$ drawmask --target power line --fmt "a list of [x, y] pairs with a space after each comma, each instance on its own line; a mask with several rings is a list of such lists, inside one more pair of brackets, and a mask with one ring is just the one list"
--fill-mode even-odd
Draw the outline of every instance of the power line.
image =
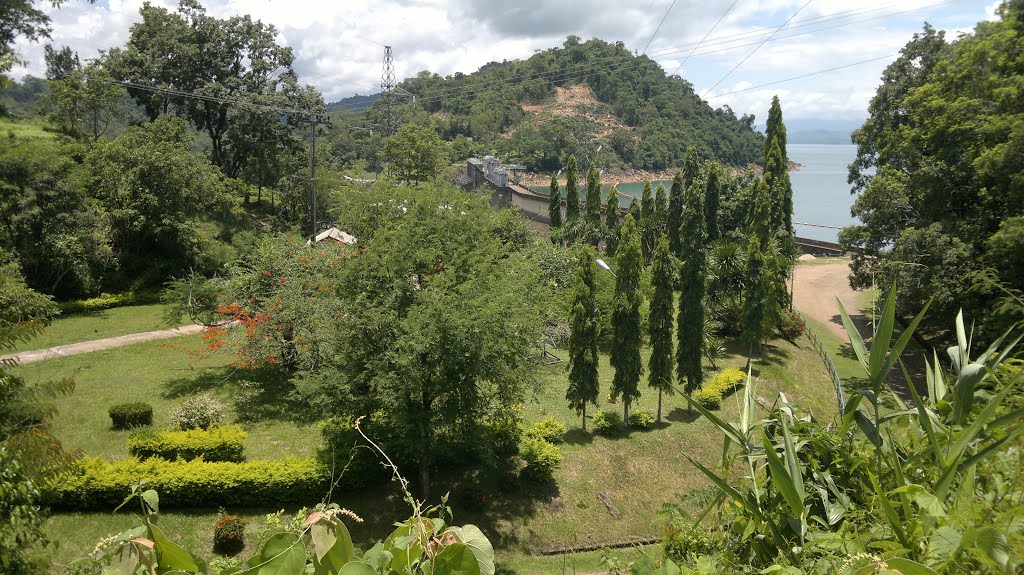
[[717, 27], [736, 4], [739, 0], [734, 0], [733, 2], [708, 31], [705, 35], [691, 50], [684, 59], [668, 76], [674, 75], [686, 62], [707, 38]]
[[[595, 75], [604, 70], [611, 70], [628, 66], [639, 66], [644, 64], [644, 60], [637, 60], [606, 65], [601, 64], [617, 59], [619, 57], [614, 56], [592, 62], [587, 68], [571, 72], [556, 71], [537, 74], [529, 74], [512, 82], [502, 79], [497, 79], [466, 89], [455, 87], [439, 90], [426, 97], [421, 97], [419, 101], [425, 103], [442, 100], [452, 94], [471, 95], [498, 85], [512, 83], [522, 85], [534, 84], [544, 82], [560, 82], [572, 79], [579, 80]], [[860, 23], [899, 15], [953, 2], [955, 0], [945, 0], [912, 9], [834, 25], [829, 27], [819, 28], [805, 32], [767, 39], [775, 41]], [[731, 50], [744, 46], [758, 44], [754, 43], [695, 53], [694, 57]], [[831, 18], [815, 24], [821, 24], [834, 20], [851, 17], [847, 16], [840, 18]]]
[[702, 99], [722, 82], [726, 79], [737, 69], [744, 63], [777, 33], [807, 6], [813, 0], [807, 0], [794, 14], [781, 25], [774, 32], [737, 64], [724, 76], [701, 96]]
[[860, 61], [844, 65], [834, 67], [793, 77], [775, 81], [730, 92], [713, 96], [707, 99], [714, 99], [734, 94], [753, 90], [769, 86], [817, 75], [855, 66], [863, 64], [891, 58], [899, 56], [899, 53], [879, 57]]
[[674, 7], [677, 0], [672, 0], [672, 2], [662, 18], [654, 32], [646, 44], [642, 53], [646, 53], [647, 50], [654, 39], [657, 35], [668, 16], [671, 11]]

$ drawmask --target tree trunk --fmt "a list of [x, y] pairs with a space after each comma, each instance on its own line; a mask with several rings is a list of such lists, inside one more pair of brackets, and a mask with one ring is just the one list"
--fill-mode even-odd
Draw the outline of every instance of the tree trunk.
[[659, 388], [658, 400], [657, 417], [657, 422], [661, 423], [662, 417], [662, 394], [663, 392], [661, 388]]
[[629, 405], [625, 400], [623, 403], [623, 423], [624, 429], [629, 429], [628, 418]]
[[262, 180], [258, 185], [258, 193], [256, 202], [258, 206], [261, 202], [262, 194]]
[[583, 407], [581, 424], [582, 422], [582, 430], [585, 434], [586, 432], [586, 403], [584, 401]]

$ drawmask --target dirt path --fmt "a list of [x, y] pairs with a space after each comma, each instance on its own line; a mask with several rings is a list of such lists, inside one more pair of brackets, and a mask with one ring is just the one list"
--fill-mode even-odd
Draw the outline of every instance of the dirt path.
[[188, 325], [176, 328], [131, 334], [108, 338], [70, 344], [0, 356], [0, 360], [13, 359], [22, 364], [26, 364], [49, 359], [108, 349], [116, 348], [142, 342], [172, 338], [201, 332], [206, 327], [201, 325]]
[[796, 266], [794, 274], [794, 306], [806, 316], [823, 324], [835, 335], [843, 341], [848, 341], [836, 300], [837, 296], [862, 333], [868, 328], [869, 321], [863, 309], [863, 295], [849, 286], [849, 264], [844, 261], [821, 263], [811, 261], [800, 263]]

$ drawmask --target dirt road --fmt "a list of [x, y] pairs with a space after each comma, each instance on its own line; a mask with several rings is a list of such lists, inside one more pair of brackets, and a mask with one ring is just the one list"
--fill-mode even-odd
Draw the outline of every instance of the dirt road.
[[863, 334], [869, 323], [863, 307], [863, 294], [849, 287], [849, 264], [845, 261], [816, 262], [812, 260], [799, 262], [795, 269], [794, 286], [794, 306], [805, 315], [827, 326], [830, 331], [844, 341], [848, 341], [836, 300], [837, 296]]
[[131, 334], [96, 340], [70, 344], [0, 356], [0, 359], [14, 359], [22, 364], [26, 364], [53, 358], [115, 348], [142, 342], [172, 338], [201, 332], [205, 327], [201, 325], [189, 325], [176, 328]]

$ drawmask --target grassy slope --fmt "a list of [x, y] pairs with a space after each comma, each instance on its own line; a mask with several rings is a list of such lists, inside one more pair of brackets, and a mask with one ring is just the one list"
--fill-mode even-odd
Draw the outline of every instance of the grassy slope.
[[164, 315], [169, 306], [161, 304], [152, 304], [114, 308], [106, 310], [58, 316], [40, 335], [26, 342], [20, 342], [14, 351], [24, 351], [142, 332], [164, 329], [171, 327], [164, 322]]
[[[664, 409], [669, 422], [654, 430], [609, 439], [581, 433], [577, 416], [564, 406], [565, 365], [543, 367], [543, 386], [525, 408], [528, 420], [537, 420], [551, 414], [569, 426], [563, 465], [556, 475], [556, 491], [537, 490], [496, 503], [480, 514], [456, 509], [456, 522], [478, 522], [499, 546], [499, 559], [516, 572], [542, 572], [561, 567], [561, 558], [541, 559], [528, 555], [545, 548], [618, 541], [659, 534], [656, 513], [663, 503], [688, 492], [706, 487], [708, 483], [688, 464], [684, 452], [711, 464], [720, 457], [721, 437], [709, 423], [686, 412], [684, 399], [667, 396]], [[162, 342], [154, 342], [37, 363], [18, 368], [29, 380], [74, 376], [78, 387], [73, 397], [60, 399], [53, 429], [69, 448], [110, 457], [126, 456], [126, 433], [110, 430], [106, 407], [119, 401], [144, 400], [154, 404], [157, 426], [166, 425], [167, 413], [176, 398], [196, 390], [210, 389], [230, 406], [237, 384], [222, 382], [231, 371], [224, 356], [194, 361], [181, 347], [198, 348], [202, 343], [198, 335]], [[794, 344], [778, 341], [767, 348], [764, 361], [755, 364], [755, 374], [762, 378], [756, 393], [770, 402], [782, 388], [792, 403], [827, 419], [835, 413], [835, 398], [819, 359], [807, 340], [801, 339]], [[122, 513], [57, 514], [48, 522], [48, 531], [63, 542], [53, 559], [60, 564], [90, 551], [97, 540], [134, 522]], [[314, 424], [287, 419], [287, 409], [279, 409], [277, 417], [246, 425], [251, 434], [247, 450], [249, 457], [279, 457], [285, 454], [310, 454], [319, 438]], [[160, 522], [187, 547], [208, 555], [216, 511], [210, 510], [168, 512]], [[380, 497], [343, 497], [340, 502], [365, 515], [392, 518], [405, 511]], [[357, 531], [357, 539], [386, 535], [388, 521], [382, 520]], [[604, 491], [622, 514], [614, 520], [595, 495]], [[605, 355], [601, 368], [603, 395], [607, 394], [612, 372]], [[636, 408], [654, 410], [657, 396], [646, 392]], [[745, 360], [738, 355], [721, 360], [718, 367], [743, 366]], [[726, 400], [721, 415], [734, 419], [738, 401]], [[255, 520], [268, 510], [227, 510]], [[621, 410], [621, 405], [602, 401], [601, 409]], [[234, 410], [229, 408], [228, 421], [235, 419]], [[597, 560], [590, 554], [586, 566]]]

